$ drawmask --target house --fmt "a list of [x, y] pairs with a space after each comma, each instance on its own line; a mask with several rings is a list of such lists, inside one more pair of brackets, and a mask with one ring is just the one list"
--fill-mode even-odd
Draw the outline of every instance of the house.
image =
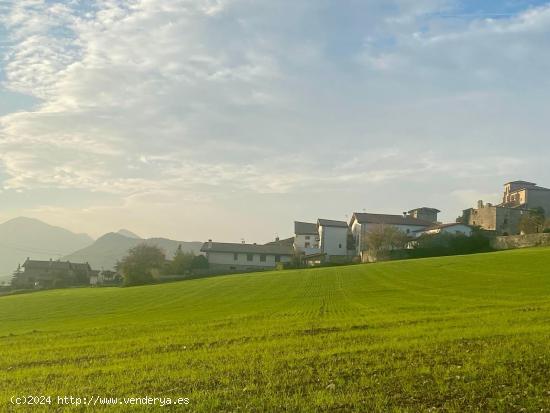
[[305, 222], [295, 221], [294, 224], [294, 247], [297, 253], [302, 253], [307, 256], [320, 253], [321, 251], [319, 247], [320, 240], [318, 228], [317, 224]]
[[325, 261], [331, 262], [340, 261], [345, 261], [348, 256], [348, 252], [347, 245], [349, 228], [347, 223], [343, 221], [323, 219], [318, 219], [317, 226], [319, 234], [320, 243], [319, 245], [321, 252], [325, 257]]
[[438, 215], [441, 211], [437, 209], [433, 208], [426, 207], [422, 207], [408, 211], [408, 216], [421, 220], [436, 223], [438, 222]]
[[121, 283], [122, 278], [116, 271], [104, 270], [100, 271], [102, 272], [96, 271], [90, 277], [90, 285], [94, 286], [103, 285], [116, 285]]
[[212, 242], [210, 240], [202, 245], [201, 252], [205, 253], [211, 269], [223, 271], [247, 271], [273, 269], [282, 264], [291, 262], [294, 255], [294, 248], [291, 242], [277, 241], [263, 245], [240, 243], [228, 243]]
[[473, 232], [473, 228], [468, 225], [460, 223], [450, 223], [446, 224], [438, 224], [419, 230], [415, 231], [415, 236], [419, 237], [423, 235], [432, 235], [446, 233], [444, 234], [460, 235], [471, 236]]
[[88, 263], [74, 263], [67, 261], [51, 260], [45, 261], [32, 260], [29, 257], [22, 266], [23, 272], [19, 269], [14, 276], [11, 284], [16, 288], [47, 288], [65, 286], [89, 284], [91, 278], [97, 275], [97, 271], [92, 270]]
[[518, 235], [520, 232], [520, 223], [525, 214], [530, 212], [526, 209], [501, 205], [494, 205], [490, 203], [485, 203], [479, 200], [477, 208], [472, 208], [464, 210], [461, 218], [461, 222], [468, 225], [481, 228], [487, 231], [493, 231], [497, 235]]
[[502, 204], [500, 204], [501, 207], [505, 207], [530, 210], [531, 209], [542, 208], [544, 211], [546, 216], [550, 218], [550, 189], [538, 186], [537, 184], [525, 181], [513, 181], [505, 184]]
[[[360, 257], [362, 261], [368, 261], [369, 259], [367, 254], [368, 246], [366, 242], [367, 233], [374, 228], [381, 226], [392, 226], [411, 236], [415, 236], [415, 232], [433, 226], [436, 222], [438, 210], [431, 208], [420, 208], [412, 211], [408, 214], [397, 215], [366, 213], [354, 213], [349, 224], [355, 245], [356, 251], [356, 255]], [[428, 209], [433, 212], [429, 215], [429, 219], [421, 219], [409, 214], [412, 213], [419, 217], [423, 209], [426, 213]]]

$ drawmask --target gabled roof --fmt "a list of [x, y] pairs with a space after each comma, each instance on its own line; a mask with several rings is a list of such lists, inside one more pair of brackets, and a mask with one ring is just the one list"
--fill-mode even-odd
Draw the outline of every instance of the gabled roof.
[[55, 270], [79, 270], [89, 271], [92, 269], [88, 263], [72, 263], [68, 261], [59, 261], [47, 260], [49, 261], [33, 260], [27, 259], [22, 266], [26, 269]]
[[343, 221], [332, 220], [322, 219], [318, 219], [318, 225], [321, 226], [330, 227], [334, 227], [347, 228], [348, 226], [347, 222]]
[[294, 233], [297, 235], [317, 235], [318, 233], [317, 224], [304, 222], [295, 221], [294, 224]]
[[433, 222], [428, 221], [415, 218], [410, 216], [398, 215], [379, 214], [365, 213], [354, 213], [352, 219], [352, 223], [355, 219], [359, 224], [370, 224], [393, 225], [403, 225], [425, 227], [433, 226]]
[[294, 237], [290, 237], [285, 239], [277, 240], [264, 244], [264, 246], [280, 245], [293, 246], [294, 244]]
[[250, 244], [234, 243], [205, 242], [201, 248], [201, 252], [210, 252], [233, 253], [250, 253], [280, 255], [294, 255], [294, 249], [292, 245], [283, 243], [275, 244], [272, 243], [264, 245]]

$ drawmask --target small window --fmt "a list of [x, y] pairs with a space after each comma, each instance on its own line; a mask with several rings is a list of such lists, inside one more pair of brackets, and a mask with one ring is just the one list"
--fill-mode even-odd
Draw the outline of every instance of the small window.
[[311, 246], [310, 242], [305, 242], [305, 248], [309, 248]]
[[265, 254], [261, 254], [260, 257], [260, 262], [266, 262], [266, 256]]
[[309, 236], [305, 236], [306, 241], [307, 240], [310, 240], [310, 236], [308, 235]]
[[408, 234], [410, 234], [410, 229], [407, 229], [406, 232]]
[[253, 261], [253, 254], [247, 254], [247, 261]]
[[233, 255], [234, 261], [236, 261], [238, 260], [238, 253], [234, 253], [234, 257]]
[[275, 255], [275, 262], [280, 262], [281, 260], [281, 256], [279, 255]]

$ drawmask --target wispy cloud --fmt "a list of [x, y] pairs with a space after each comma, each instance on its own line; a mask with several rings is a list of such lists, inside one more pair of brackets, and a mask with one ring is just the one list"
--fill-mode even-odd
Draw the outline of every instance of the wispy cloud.
[[[546, 136], [545, 112], [550, 108], [544, 90], [550, 63], [544, 51], [550, 37], [550, 8], [544, 6], [517, 13], [467, 13], [456, 9], [455, 2], [432, 0], [410, 2], [402, 0], [336, 3], [307, 0], [284, 4], [243, 0], [141, 0], [63, 1], [18, 0], [2, 10], [0, 22], [8, 33], [3, 60], [4, 88], [35, 97], [40, 103], [32, 109], [0, 117], [0, 156], [3, 196], [17, 190], [30, 194], [22, 208], [46, 210], [48, 205], [34, 192], [49, 189], [97, 194], [97, 203], [83, 202], [83, 208], [105, 211], [116, 206], [101, 205], [105, 198], [118, 200], [117, 208], [134, 208], [144, 211], [152, 205], [185, 203], [186, 215], [217, 211], [221, 216], [235, 214], [224, 207], [248, 199], [249, 214], [259, 216], [266, 207], [260, 200], [275, 196], [290, 215], [319, 208], [319, 204], [307, 205], [308, 200], [326, 192], [327, 212], [350, 209], [369, 188], [377, 189], [381, 208], [395, 207], [395, 198], [383, 191], [401, 191], [408, 202], [424, 203], [425, 193], [408, 193], [408, 186], [444, 187], [449, 200], [434, 198], [440, 208], [457, 208], [451, 191], [460, 191], [480, 177], [491, 187], [520, 170], [550, 180], [536, 149]], [[185, 218], [182, 227], [193, 218]]]

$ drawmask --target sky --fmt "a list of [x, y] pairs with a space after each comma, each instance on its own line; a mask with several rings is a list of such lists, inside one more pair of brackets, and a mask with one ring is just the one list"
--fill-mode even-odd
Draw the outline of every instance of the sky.
[[454, 221], [463, 209], [476, 205], [478, 199], [498, 203], [504, 182], [523, 178], [550, 187], [548, 121], [550, 113], [550, 2], [519, 0], [281, 0], [65, 0], [0, 0], [0, 221], [26, 215], [96, 237], [124, 227], [145, 237], [162, 236], [175, 239], [261, 242], [292, 235], [293, 220], [349, 219], [353, 212], [399, 213], [422, 206], [439, 208], [442, 221]]

